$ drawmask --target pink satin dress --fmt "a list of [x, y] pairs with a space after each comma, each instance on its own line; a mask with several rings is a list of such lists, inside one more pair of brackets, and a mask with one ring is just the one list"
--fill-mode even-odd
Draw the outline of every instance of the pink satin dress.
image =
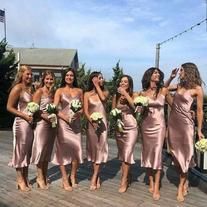
[[[12, 160], [9, 164], [9, 166], [11, 166], [15, 168], [20, 168], [29, 166], [32, 149], [33, 137], [33, 131], [30, 124], [25, 120], [19, 117], [16, 117], [14, 121], [13, 128], [13, 151]], [[27, 110], [26, 109], [27, 105], [32, 99], [32, 95], [25, 91], [23, 91], [20, 96], [18, 101], [17, 110], [27, 114]]]
[[95, 101], [90, 96], [88, 101], [89, 101], [88, 105], [89, 109], [89, 113], [90, 115], [94, 112], [98, 112], [102, 114], [103, 118], [102, 126], [100, 128], [100, 132], [102, 133], [96, 133], [93, 127], [90, 123], [88, 123], [87, 134], [87, 143], [86, 152], [88, 161], [91, 161], [97, 164], [106, 163], [108, 158], [108, 151], [107, 132], [107, 125], [106, 114], [104, 105], [101, 101], [100, 99]]
[[134, 111], [134, 110], [130, 108], [128, 104], [122, 104], [118, 102], [117, 107], [119, 109], [122, 111], [122, 121], [124, 125], [123, 130], [123, 132], [120, 132], [116, 131], [116, 139], [118, 150], [118, 158], [122, 161], [130, 164], [134, 164], [135, 163], [134, 158], [134, 149], [136, 144], [138, 132], [138, 129], [136, 120], [133, 115]]
[[189, 168], [190, 167], [194, 167], [195, 165], [193, 157], [194, 151], [193, 139], [194, 133], [194, 123], [190, 112], [192, 103], [193, 103], [193, 99], [190, 94], [187, 90], [183, 95], [178, 93], [175, 93], [175, 94], [172, 107], [170, 114], [168, 123], [169, 131], [169, 144], [170, 150], [174, 158], [176, 158], [176, 159], [179, 164], [181, 168], [183, 173], [187, 173]]
[[[55, 144], [55, 148], [54, 157], [52, 161], [54, 164], [59, 165], [64, 165], [71, 164], [72, 160], [76, 160], [80, 163], [83, 163], [82, 153], [81, 136], [81, 132], [80, 117], [69, 124], [64, 121], [65, 120], [59, 119], [59, 123], [57, 133], [57, 138]], [[61, 98], [60, 105], [61, 109], [60, 110], [63, 114], [68, 115], [69, 115], [70, 111], [70, 105], [71, 101], [75, 99], [79, 99], [81, 102], [81, 97], [79, 96], [72, 97], [72, 96], [62, 93]]]
[[143, 119], [141, 126], [142, 136], [142, 145], [141, 162], [141, 166], [147, 168], [151, 168], [155, 170], [161, 170], [163, 166], [162, 165], [162, 152], [166, 131], [166, 126], [165, 122], [164, 113], [165, 95], [160, 94], [155, 100], [148, 97], [149, 99], [149, 107], [147, 116]]
[[[31, 163], [36, 164], [37, 164], [40, 162], [50, 162], [51, 160], [51, 156], [53, 148], [56, 135], [56, 128], [52, 128], [50, 123], [42, 119], [41, 120], [37, 122], [36, 127], [34, 131], [34, 140], [32, 150]], [[46, 105], [53, 102], [53, 98], [49, 96], [48, 97], [44, 96], [42, 96], [40, 102], [40, 109], [42, 113], [46, 113]]]

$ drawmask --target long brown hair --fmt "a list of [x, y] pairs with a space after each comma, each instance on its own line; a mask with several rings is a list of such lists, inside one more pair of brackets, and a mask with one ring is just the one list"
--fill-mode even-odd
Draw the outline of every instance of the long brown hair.
[[[129, 86], [127, 90], [127, 91], [129, 94], [131, 98], [133, 95], [133, 80], [131, 76], [125, 74], [121, 76], [118, 82], [117, 87], [117, 88], [120, 87], [120, 83], [123, 77], [124, 79], [126, 77], [128, 80]], [[116, 93], [116, 102], [117, 104], [119, 97], [120, 99], [121, 94], [117, 92]]]
[[70, 70], [72, 72], [74, 76], [73, 87], [78, 87], [77, 78], [76, 71], [72, 68], [71, 67], [67, 68], [67, 69], [63, 71], [62, 76], [61, 84], [60, 87], [65, 87], [66, 86], [66, 82], [65, 79], [66, 75]]
[[180, 86], [185, 88], [186, 89], [191, 89], [196, 87], [197, 86], [201, 86], [203, 82], [200, 76], [199, 70], [198, 69], [196, 65], [196, 64], [189, 62], [185, 63], [180, 66], [182, 67], [184, 71], [184, 75], [183, 78], [180, 79], [180, 83], [179, 84]]
[[[22, 65], [18, 71], [15, 77], [15, 79], [12, 84], [10, 88], [10, 90], [16, 85], [22, 82], [22, 78], [23, 74], [26, 70], [31, 70], [31, 68], [27, 65]], [[32, 87], [32, 82], [31, 85]]]
[[158, 96], [160, 90], [164, 85], [164, 74], [160, 69], [155, 67], [150, 67], [152, 68], [147, 69], [144, 74], [142, 78], [142, 87], [143, 91], [145, 91], [149, 89], [150, 85], [151, 77], [153, 74], [156, 69], [158, 71], [160, 75], [159, 82], [157, 82], [156, 96], [157, 98], [157, 94]]

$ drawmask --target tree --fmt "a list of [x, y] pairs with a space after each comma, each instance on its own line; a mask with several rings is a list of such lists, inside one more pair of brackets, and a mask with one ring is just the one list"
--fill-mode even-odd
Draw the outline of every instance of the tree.
[[120, 64], [120, 60], [115, 64], [117, 65], [113, 68], [112, 68], [114, 73], [111, 81], [110, 79], [107, 83], [106, 81], [106, 85], [110, 93], [111, 94], [115, 94], [117, 89], [118, 83], [118, 82], [120, 78], [123, 74], [123, 70], [124, 69], [120, 68], [119, 62]]
[[110, 96], [107, 102], [106, 109], [107, 115], [110, 125], [109, 124], [109, 129], [108, 133], [110, 138], [114, 137], [115, 128], [115, 124], [110, 116], [110, 112], [112, 108], [112, 98], [114, 94], [116, 94], [117, 89], [118, 85], [118, 83], [120, 79], [123, 74], [123, 69], [121, 68], [120, 67], [119, 63], [121, 62], [119, 61], [115, 64], [117, 65], [113, 68], [112, 68], [114, 73], [112, 79], [107, 82], [106, 81], [106, 86], [109, 91], [110, 95]]
[[15, 63], [15, 54], [12, 49], [8, 51], [7, 47], [7, 43], [4, 38], [0, 43], [0, 115], [0, 128], [4, 127], [3, 128], [11, 126], [12, 120], [12, 116], [7, 112], [6, 107], [8, 97], [9, 89], [14, 78], [14, 75], [16, 72], [17, 63]]
[[86, 69], [85, 66], [85, 64], [82, 64], [80, 68], [78, 68], [77, 72], [77, 76], [78, 86], [82, 89], [83, 89], [84, 92], [87, 90], [88, 82], [89, 77], [91, 72], [90, 69]]

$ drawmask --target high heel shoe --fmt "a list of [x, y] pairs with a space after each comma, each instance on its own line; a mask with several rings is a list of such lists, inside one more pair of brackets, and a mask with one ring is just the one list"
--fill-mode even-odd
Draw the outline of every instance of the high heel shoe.
[[17, 182], [16, 185], [16, 189], [23, 191], [23, 192], [27, 192], [31, 190], [30, 188], [26, 186], [26, 185], [22, 180], [21, 182]]
[[182, 185], [179, 185], [177, 195], [177, 201], [179, 202], [183, 202], [185, 199], [183, 193], [183, 191], [181, 190], [183, 190], [181, 186]]
[[70, 175], [70, 179], [71, 185], [73, 188], [77, 188], [78, 186], [77, 179], [75, 177], [71, 177]]
[[127, 191], [128, 185], [128, 181], [126, 180], [123, 182], [122, 183], [119, 188], [118, 191], [119, 193], [123, 193]]
[[37, 188], [39, 188], [43, 190], [47, 190], [48, 188], [49, 187], [45, 184], [44, 180], [39, 179], [37, 178], [36, 180]]
[[159, 192], [157, 193], [154, 192], [152, 198], [153, 196], [153, 200], [156, 201], [160, 200], [160, 193]]
[[73, 189], [69, 184], [68, 182], [64, 182], [64, 180], [61, 184], [61, 187], [65, 190], [71, 192], [73, 191]]
[[95, 191], [97, 188], [97, 186], [93, 184], [91, 184], [89, 189], [91, 190], [89, 191]]

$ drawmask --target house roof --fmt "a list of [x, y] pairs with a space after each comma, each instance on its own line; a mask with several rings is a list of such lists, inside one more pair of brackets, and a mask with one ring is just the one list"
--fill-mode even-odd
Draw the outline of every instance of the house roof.
[[77, 50], [75, 49], [58, 49], [40, 48], [12, 48], [16, 55], [17, 61], [19, 55], [20, 64], [33, 65], [38, 65], [57, 66], [70, 66], [73, 61], [75, 57], [76, 55], [77, 57]]

